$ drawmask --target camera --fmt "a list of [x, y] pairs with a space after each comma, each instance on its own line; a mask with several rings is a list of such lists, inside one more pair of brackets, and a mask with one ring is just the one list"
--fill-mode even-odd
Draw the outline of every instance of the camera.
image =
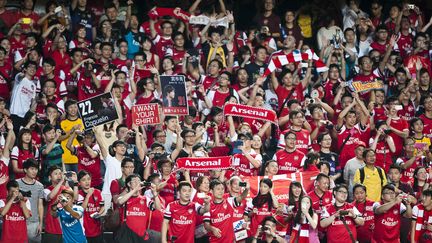
[[67, 171], [66, 173], [65, 171], [65, 175], [67, 178], [71, 178], [72, 176], [72, 171]]
[[19, 191], [23, 197], [27, 197], [28, 198], [32, 196], [32, 195], [31, 191], [25, 191], [19, 190]]
[[76, 138], [79, 143], [82, 143], [83, 139], [84, 141], [84, 136], [80, 135], [77, 135]]
[[312, 104], [316, 101], [313, 99], [309, 99], [309, 103]]
[[218, 125], [214, 122], [211, 122], [210, 126], [211, 124], [211, 127], [216, 127]]
[[134, 131], [129, 131], [128, 134], [130, 137], [135, 137], [136, 136], [136, 132]]
[[326, 124], [326, 128], [329, 130], [332, 130], [334, 126], [333, 123], [329, 122]]
[[384, 134], [388, 135], [389, 133], [390, 135], [391, 130], [389, 129], [385, 129], [384, 132]]
[[345, 216], [349, 214], [349, 211], [345, 210], [342, 210], [339, 212], [340, 216]]
[[141, 183], [140, 183], [142, 187], [147, 187], [151, 186], [151, 182], [142, 181]]
[[239, 186], [242, 187], [246, 187], [247, 183], [245, 182], [239, 182]]
[[67, 199], [64, 195], [60, 195], [60, 202], [64, 203], [68, 202], [68, 197]]
[[270, 230], [271, 229], [267, 226], [263, 226], [261, 230], [263, 232]]

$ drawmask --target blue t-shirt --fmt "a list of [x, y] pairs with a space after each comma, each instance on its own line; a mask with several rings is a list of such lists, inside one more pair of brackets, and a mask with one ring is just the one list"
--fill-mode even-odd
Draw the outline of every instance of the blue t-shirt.
[[[63, 242], [66, 243], [74, 243], [78, 242], [83, 243], [87, 243], [86, 237], [85, 237], [83, 228], [82, 219], [78, 220], [73, 217], [72, 217], [70, 213], [63, 209], [59, 209], [57, 212], [58, 216], [60, 219], [62, 229], [63, 233]], [[81, 216], [83, 215], [84, 209], [80, 206], [75, 205], [71, 208]]]

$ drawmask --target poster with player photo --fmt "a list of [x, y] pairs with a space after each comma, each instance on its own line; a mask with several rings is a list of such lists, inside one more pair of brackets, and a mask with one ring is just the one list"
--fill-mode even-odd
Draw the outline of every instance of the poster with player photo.
[[78, 102], [78, 109], [80, 117], [82, 120], [84, 125], [84, 129], [87, 130], [91, 129], [96, 126], [104, 124], [118, 119], [118, 114], [115, 107], [114, 100], [111, 94], [109, 92]]
[[165, 115], [189, 115], [185, 83], [185, 76], [181, 75], [175, 75], [171, 76], [165, 75], [161, 75], [160, 79], [162, 91], [163, 111]]

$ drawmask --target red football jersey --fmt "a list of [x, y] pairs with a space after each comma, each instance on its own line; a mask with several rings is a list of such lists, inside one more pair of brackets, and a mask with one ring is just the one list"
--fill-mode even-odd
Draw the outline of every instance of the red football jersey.
[[[409, 130], [409, 126], [407, 121], [403, 119], [399, 118], [395, 119], [392, 119], [390, 125], [392, 127], [400, 131]], [[399, 156], [403, 150], [403, 138], [399, 136], [396, 133], [392, 132], [389, 135], [392, 137], [396, 148], [396, 152], [394, 154], [397, 156]]]
[[258, 227], [264, 219], [265, 217], [274, 215], [275, 214], [275, 210], [273, 207], [271, 210], [266, 202], [261, 208], [256, 207], [252, 204], [251, 200], [249, 203], [248, 201], [247, 209], [245, 210], [252, 212], [250, 225], [249, 227], [248, 234], [249, 236], [253, 236], [255, 235], [258, 228]]
[[286, 174], [295, 172], [299, 169], [304, 165], [305, 158], [305, 154], [301, 152], [298, 150], [294, 150], [294, 151], [290, 153], [284, 149], [282, 150], [277, 151], [273, 158], [273, 159], [277, 161], [279, 170], [278, 169], [278, 174]]
[[168, 241], [170, 241], [171, 237], [175, 236], [177, 242], [194, 243], [194, 230], [196, 222], [196, 217], [199, 210], [202, 206], [195, 202], [190, 202], [185, 205], [181, 204], [179, 201], [175, 201], [168, 204], [164, 214], [164, 218], [169, 220]]
[[354, 205], [358, 210], [361, 214], [365, 221], [364, 225], [360, 226], [357, 227], [357, 238], [359, 242], [370, 242], [372, 237], [374, 224], [374, 217], [375, 215], [373, 210], [373, 206], [374, 202], [367, 199], [364, 203], [356, 203], [358, 202], [353, 203]]
[[418, 117], [424, 122], [423, 134], [430, 138], [432, 138], [432, 118], [427, 118], [425, 114], [423, 114]]
[[[326, 229], [327, 229], [327, 243], [337, 243], [344, 242], [351, 239], [349, 234], [347, 230], [342, 221], [338, 218], [336, 218], [333, 223], [329, 225]], [[346, 224], [351, 231], [354, 239], [357, 239], [357, 232], [354, 220], [350, 217], [345, 217]], [[329, 204], [325, 209], [321, 217], [322, 219], [327, 218], [338, 212], [333, 204]], [[358, 211], [356, 207], [349, 203], [345, 203], [342, 207], [339, 207], [339, 210], [344, 210], [353, 209], [355, 215], [361, 216], [360, 212]]]
[[[100, 211], [101, 207], [104, 205], [104, 201], [101, 194], [101, 191], [95, 188], [93, 193], [90, 197], [88, 201], [87, 207], [84, 212], [83, 219], [83, 224], [85, 231], [85, 235], [88, 237], [93, 237], [98, 236], [102, 234], [102, 225], [100, 220], [99, 219], [95, 219], [90, 216], [92, 214]], [[87, 195], [83, 190], [79, 190], [78, 203], [81, 204], [83, 203], [86, 196]]]
[[308, 130], [304, 129], [297, 131], [294, 130], [289, 128], [281, 133], [279, 137], [278, 146], [279, 147], [284, 148], [285, 146], [285, 139], [284, 134], [289, 131], [293, 131], [296, 135], [296, 146], [297, 150], [301, 151], [302, 153], [307, 154], [309, 149], [311, 146], [310, 132]]
[[2, 157], [0, 160], [0, 199], [6, 199], [7, 197], [7, 190], [6, 186], [8, 181], [9, 181], [9, 167], [8, 167], [10, 160], [9, 158]]
[[[1, 242], [7, 243], [11, 243], [26, 242], [28, 241], [27, 232], [26, 234], [27, 228], [26, 219], [24, 215], [23, 210], [20, 205], [20, 201], [16, 203], [13, 203], [7, 213], [2, 217], [3, 223], [2, 231]], [[0, 208], [2, 211], [8, 201], [4, 200], [0, 200]], [[29, 211], [31, 210], [30, 201], [26, 199], [26, 206]]]
[[[400, 181], [404, 183], [409, 183], [407, 184], [413, 185], [414, 179], [414, 172], [416, 168], [423, 165], [423, 161], [422, 158], [416, 158], [412, 165], [408, 168], [407, 168], [402, 171], [402, 175]], [[405, 157], [401, 157], [396, 160], [396, 164], [400, 165], [407, 162], [410, 158]]]
[[320, 215], [323, 211], [325, 207], [325, 206], [329, 205], [332, 201], [333, 196], [332, 195], [331, 191], [326, 191], [320, 198], [316, 193], [314, 189], [313, 191], [309, 192], [308, 195], [311, 198], [312, 202], [312, 207], [315, 212]]
[[220, 203], [215, 203], [213, 200], [210, 205], [210, 211], [204, 214], [204, 222], [208, 222], [214, 227], [218, 228], [222, 233], [220, 238], [215, 237], [211, 232], [208, 233], [210, 237], [209, 238], [210, 242], [218, 242], [222, 243], [227, 242], [234, 242], [234, 235], [233, 224], [235, 221], [233, 220], [234, 208], [239, 205], [235, 202], [235, 197], [230, 197], [225, 199]]
[[[381, 243], [390, 242], [399, 242], [400, 234], [401, 214], [405, 212], [406, 208], [404, 204], [400, 203], [395, 205], [385, 213], [381, 214], [376, 214], [374, 218], [375, 226], [373, 237], [373, 242]], [[381, 205], [381, 202], [377, 202], [373, 205], [374, 209]]]
[[[88, 171], [91, 175], [92, 178], [91, 182], [91, 186], [93, 187], [101, 185], [103, 182], [102, 176], [100, 171], [101, 165], [100, 157], [96, 156], [95, 158], [91, 158], [90, 154], [87, 151], [84, 146], [77, 146], [75, 147], [76, 155], [78, 158], [78, 170], [84, 170]], [[92, 148], [99, 153], [98, 149], [98, 145], [96, 148], [96, 146]]]
[[145, 196], [140, 195], [135, 197], [131, 197], [126, 203], [124, 210], [126, 210], [126, 223], [129, 228], [139, 236], [141, 237], [145, 236], [149, 219], [150, 214], [150, 210], [154, 210], [153, 205], [153, 201]]
[[[58, 218], [54, 218], [50, 213], [48, 213], [45, 218], [45, 231], [46, 233], [62, 235], [62, 230]], [[59, 190], [57, 194], [54, 196], [52, 200], [49, 200], [48, 196], [50, 192], [55, 188], [52, 185], [45, 189], [44, 190], [44, 195], [45, 199], [48, 203], [47, 208], [50, 209], [54, 203], [56, 203], [58, 195], [60, 195], [62, 190], [66, 189], [67, 187], [62, 185]]]

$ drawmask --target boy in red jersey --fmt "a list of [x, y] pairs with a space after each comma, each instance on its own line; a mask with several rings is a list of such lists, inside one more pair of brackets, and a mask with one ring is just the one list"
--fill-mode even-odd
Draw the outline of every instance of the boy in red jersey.
[[209, 196], [205, 196], [204, 201], [205, 202], [204, 206], [194, 202], [191, 202], [192, 185], [188, 182], [181, 182], [178, 187], [178, 191], [180, 196], [179, 200], [169, 203], [165, 211], [164, 219], [161, 232], [162, 239], [162, 243], [167, 243], [174, 240], [177, 242], [188, 243], [194, 243], [194, 234], [189, 230], [194, 228], [196, 222], [197, 214], [202, 215], [210, 210], [210, 202], [211, 198]]
[[234, 212], [234, 208], [240, 206], [242, 201], [247, 197], [250, 188], [247, 182], [245, 189], [242, 194], [236, 197], [230, 197], [224, 200], [224, 194], [225, 188], [223, 183], [216, 179], [210, 183], [210, 188], [212, 191], [213, 196], [213, 200], [210, 205], [210, 211], [204, 214], [205, 229], [209, 232], [210, 239], [209, 237], [210, 242], [233, 242], [235, 238], [233, 226], [234, 221], [233, 218]]
[[383, 187], [382, 192], [382, 202], [377, 202], [373, 205], [375, 214], [375, 226], [374, 233], [372, 238], [372, 242], [377, 243], [394, 242], [400, 242], [400, 235], [401, 215], [409, 219], [412, 215], [412, 210], [410, 204], [410, 197], [406, 197], [406, 195], [400, 194], [396, 196], [395, 188], [392, 184], [388, 184]]
[[31, 216], [30, 201], [23, 196], [19, 190], [19, 184], [14, 180], [7, 183], [8, 196], [6, 200], [0, 200], [0, 213], [3, 219], [2, 236], [0, 241], [4, 243], [11, 243], [26, 242], [28, 241], [27, 234], [26, 235], [27, 230], [26, 219]]

